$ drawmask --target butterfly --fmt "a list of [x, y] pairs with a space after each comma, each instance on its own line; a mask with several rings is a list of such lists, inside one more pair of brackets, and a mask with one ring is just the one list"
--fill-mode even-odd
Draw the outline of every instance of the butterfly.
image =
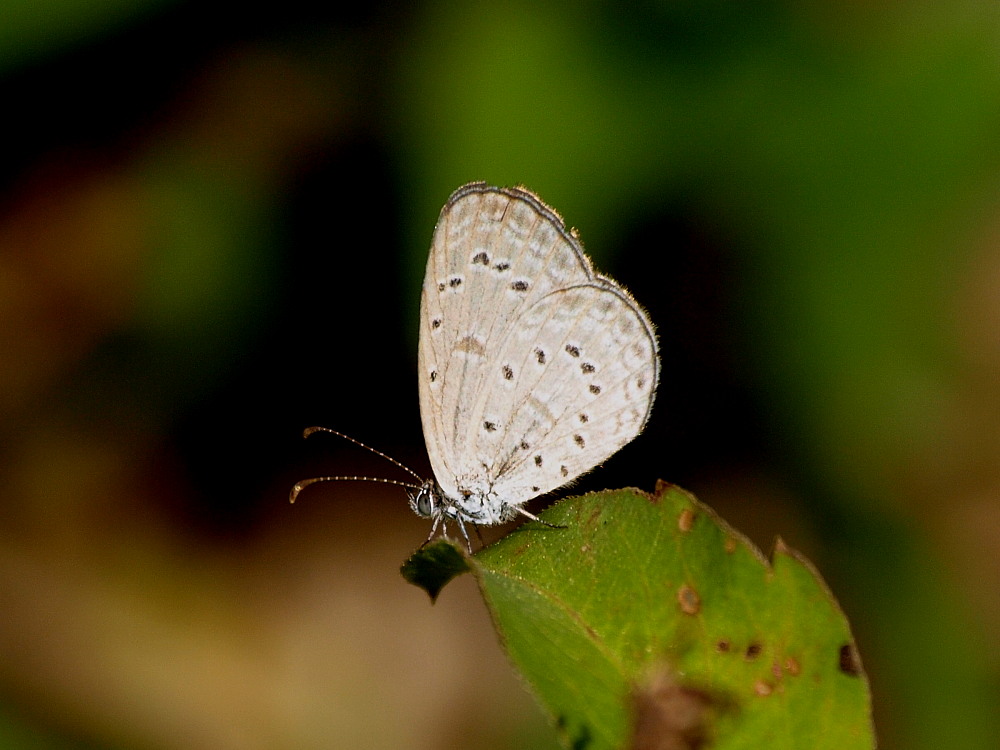
[[567, 229], [561, 217], [533, 193], [521, 187], [505, 188], [474, 181], [456, 190], [443, 207], [435, 229], [422, 289], [418, 354], [418, 387], [422, 428], [434, 478], [426, 479], [384, 454], [328, 428], [310, 428], [305, 435], [321, 430], [335, 433], [384, 457], [411, 474], [417, 483], [365, 477], [319, 477], [298, 482], [292, 490], [291, 501], [310, 483], [337, 480], [379, 481], [407, 487], [411, 510], [433, 522], [428, 540], [454, 520], [471, 549], [466, 525], [503, 524], [519, 516], [540, 520], [522, 506], [531, 499], [564, 486], [600, 464], [641, 433], [651, 414], [660, 368], [656, 335], [647, 314], [622, 286], [595, 271], [575, 231]]

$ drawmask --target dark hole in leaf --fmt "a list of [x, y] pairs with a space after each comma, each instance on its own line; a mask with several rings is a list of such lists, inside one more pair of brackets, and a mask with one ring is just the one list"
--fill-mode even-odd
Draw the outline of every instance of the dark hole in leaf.
[[855, 677], [859, 676], [862, 671], [862, 667], [858, 651], [853, 643], [849, 643], [842, 646], [839, 651], [839, 667], [842, 672], [850, 676]]

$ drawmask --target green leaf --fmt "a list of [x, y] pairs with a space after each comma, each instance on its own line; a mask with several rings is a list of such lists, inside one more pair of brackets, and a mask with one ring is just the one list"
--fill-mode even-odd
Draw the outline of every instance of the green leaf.
[[555, 530], [530, 522], [470, 559], [455, 545], [452, 554], [470, 563], [505, 647], [559, 727], [568, 747], [594, 749], [627, 747], [808, 748], [874, 748], [869, 688], [845, 617], [813, 566], [778, 540], [770, 564], [752, 544], [689, 494], [665, 485], [653, 497], [631, 489], [564, 500], [541, 515], [546, 522], [567, 527]]

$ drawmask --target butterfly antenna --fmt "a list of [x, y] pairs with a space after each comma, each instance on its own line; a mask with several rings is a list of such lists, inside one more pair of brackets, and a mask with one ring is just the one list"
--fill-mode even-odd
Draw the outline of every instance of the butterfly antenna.
[[372, 482], [394, 485], [403, 487], [409, 489], [419, 490], [421, 486], [411, 483], [382, 478], [359, 476], [328, 476], [324, 477], [318, 477], [302, 480], [296, 483], [291, 490], [289, 497], [290, 503], [294, 503], [303, 489], [312, 484], [320, 482], [335, 481], [349, 481]]
[[390, 462], [408, 473], [422, 483], [423, 479], [419, 474], [399, 461], [360, 441], [330, 428], [315, 426], [304, 429], [303, 438], [307, 438], [311, 435], [317, 432], [325, 432], [333, 434], [375, 454]]

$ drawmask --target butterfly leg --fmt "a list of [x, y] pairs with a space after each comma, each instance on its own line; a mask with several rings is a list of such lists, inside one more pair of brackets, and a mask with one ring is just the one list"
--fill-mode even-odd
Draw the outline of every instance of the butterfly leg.
[[458, 517], [457, 519], [460, 529], [465, 540], [470, 554], [472, 553], [471, 542], [464, 523], [461, 517]]
[[563, 529], [568, 528], [565, 526], [551, 524], [541, 519], [537, 516], [529, 512], [518, 506], [515, 506], [514, 509], [517, 513], [531, 520], [553, 529]]
[[[436, 516], [433, 521], [430, 532], [425, 540], [420, 547], [421, 549], [429, 543], [434, 537], [440, 524], [443, 524], [443, 516]], [[446, 525], [443, 528], [443, 532], [446, 536]]]

